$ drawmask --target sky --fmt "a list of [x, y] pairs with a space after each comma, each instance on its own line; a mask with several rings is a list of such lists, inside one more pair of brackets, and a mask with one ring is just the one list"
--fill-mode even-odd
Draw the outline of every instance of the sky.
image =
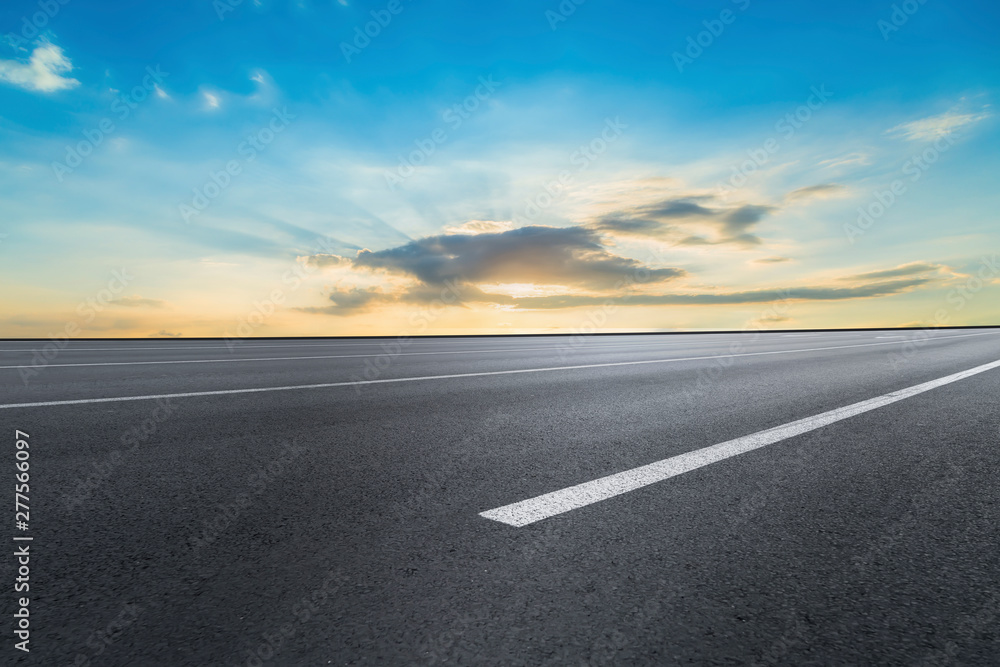
[[178, 0], [160, 3], [120, 0], [8, 0], [0, 11], [0, 338], [387, 335], [776, 329], [1000, 324], [1000, 132], [995, 105], [1000, 83], [1000, 5], [985, 0], [807, 3], [773, 0], [435, 2], [431, 0]]

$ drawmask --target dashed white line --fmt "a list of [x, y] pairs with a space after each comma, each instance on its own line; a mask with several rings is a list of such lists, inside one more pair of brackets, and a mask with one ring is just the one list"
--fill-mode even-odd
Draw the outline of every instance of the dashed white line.
[[[382, 384], [534, 373], [564, 371], [595, 368], [643, 365], [770, 355], [789, 354], [896, 344], [895, 342], [884, 342], [786, 350], [754, 352], [734, 354], [601, 363], [580, 365], [465, 373], [428, 376], [393, 378], [286, 386], [185, 392], [134, 396], [127, 396], [49, 401], [0, 405], [0, 409], [25, 408], [163, 399], [244, 394]], [[934, 340], [998, 334], [1000, 331], [939, 337]]]
[[658, 461], [653, 463], [480, 513], [482, 517], [517, 527], [521, 527], [623, 494], [823, 427], [969, 377], [1000, 367], [1000, 360], [964, 371], [763, 431]]

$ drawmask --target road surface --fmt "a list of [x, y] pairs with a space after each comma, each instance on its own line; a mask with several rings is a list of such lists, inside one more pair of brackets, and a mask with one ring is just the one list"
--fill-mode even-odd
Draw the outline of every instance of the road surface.
[[[40, 342], [0, 342], [0, 416], [7, 434], [8, 484], [14, 486], [15, 429], [29, 434], [31, 528], [9, 535], [30, 535], [30, 655], [15, 650], [9, 614], [3, 655], [26, 664], [160, 665], [663, 664], [993, 664], [1000, 653], [1000, 367], [1000, 329], [788, 333], [352, 340], [138, 341], [74, 341], [42, 363]], [[6, 558], [6, 577], [15, 578], [15, 558]], [[5, 608], [13, 614], [16, 597], [10, 586]]]

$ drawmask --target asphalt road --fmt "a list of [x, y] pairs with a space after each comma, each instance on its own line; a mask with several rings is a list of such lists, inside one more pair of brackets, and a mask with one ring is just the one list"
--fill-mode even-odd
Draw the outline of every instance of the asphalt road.
[[[500, 338], [419, 339], [406, 342], [361, 340], [246, 340], [230, 349], [221, 341], [73, 341], [41, 366], [37, 342], [0, 342], [0, 417], [6, 437], [8, 499], [14, 496], [15, 428], [30, 441], [30, 530], [18, 532], [9, 506], [10, 536], [30, 536], [30, 655], [14, 650], [13, 616], [17, 596], [8, 583], [1, 662], [50, 665], [274, 665], [930, 664], [995, 665], [1000, 654], [1000, 368], [982, 367], [1000, 360], [1000, 329], [973, 330], [629, 336]], [[564, 491], [577, 502], [519, 527], [488, 517], [490, 511]], [[598, 498], [587, 484], [616, 473], [635, 480], [656, 461], [658, 470], [693, 459], [699, 464]], [[3, 562], [5, 581], [15, 579], [15, 558]]]

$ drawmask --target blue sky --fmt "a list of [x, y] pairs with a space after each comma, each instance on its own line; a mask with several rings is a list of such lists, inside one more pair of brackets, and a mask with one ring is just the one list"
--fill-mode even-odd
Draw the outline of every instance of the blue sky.
[[[423, 332], [576, 331], [599, 303], [618, 303], [607, 330], [690, 328], [881, 326], [930, 323], [945, 309], [950, 324], [997, 323], [997, 281], [987, 261], [998, 248], [996, 173], [999, 7], [987, 2], [689, 2], [538, 2], [482, 3], [237, 0], [160, 2], [6, 2], [0, 14], [0, 227], [6, 302], [0, 335], [44, 337], [81, 318], [80, 304], [97, 297], [102, 309], [82, 325], [93, 335], [230, 335], [238, 325], [255, 335], [400, 333], [413, 328], [414, 314], [436, 305], [445, 280], [458, 285], [461, 296], [418, 321]], [[111, 271], [125, 268], [135, 277], [103, 303]], [[876, 211], [895, 184], [899, 194], [864, 229], [858, 211]], [[663, 280], [629, 280], [650, 270]], [[367, 24], [373, 38], [354, 41]]]

